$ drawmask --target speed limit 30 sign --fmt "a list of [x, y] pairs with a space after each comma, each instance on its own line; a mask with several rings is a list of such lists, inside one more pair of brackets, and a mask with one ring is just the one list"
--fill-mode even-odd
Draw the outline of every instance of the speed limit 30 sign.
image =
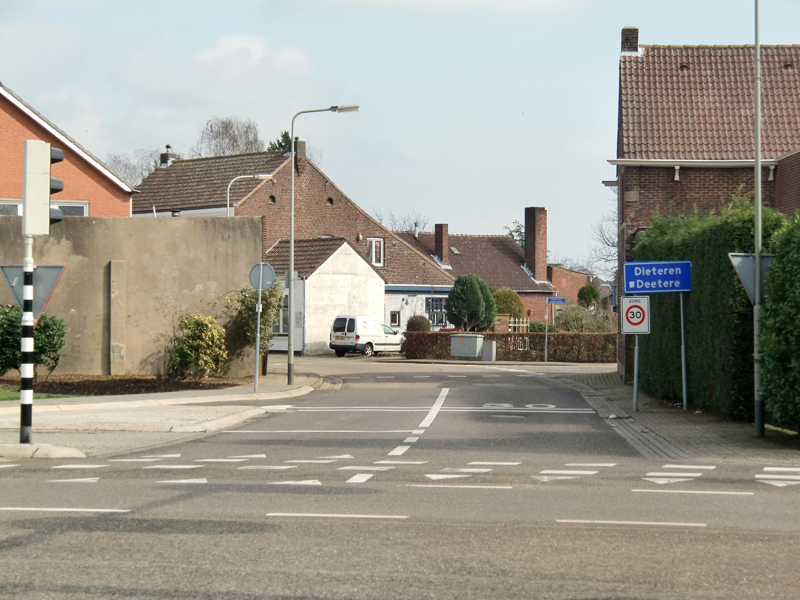
[[650, 321], [649, 296], [628, 296], [622, 298], [622, 334], [650, 334]]

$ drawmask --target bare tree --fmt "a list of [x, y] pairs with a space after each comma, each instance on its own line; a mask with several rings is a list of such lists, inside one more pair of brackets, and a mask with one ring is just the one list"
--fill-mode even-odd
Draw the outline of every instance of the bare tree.
[[590, 260], [596, 266], [597, 270], [607, 275], [613, 274], [618, 266], [618, 231], [617, 200], [615, 195], [614, 200], [614, 209], [602, 215], [599, 220], [591, 225], [592, 229], [591, 236], [595, 244], [590, 251]]
[[395, 214], [390, 208], [386, 214], [380, 208], [374, 207], [373, 212], [377, 221], [382, 225], [393, 231], [405, 231], [424, 230], [428, 223], [428, 217], [418, 213], [410, 213], [406, 215], [401, 215]]
[[224, 118], [216, 117], [209, 120], [202, 126], [199, 139], [191, 154], [196, 157], [221, 156], [264, 151], [266, 144], [260, 137], [256, 123], [250, 119], [243, 119], [239, 117], [233, 116]]
[[131, 153], [109, 154], [106, 162], [109, 167], [131, 185], [136, 186], [154, 170], [159, 166], [160, 156], [160, 151], [155, 148], [137, 149]]

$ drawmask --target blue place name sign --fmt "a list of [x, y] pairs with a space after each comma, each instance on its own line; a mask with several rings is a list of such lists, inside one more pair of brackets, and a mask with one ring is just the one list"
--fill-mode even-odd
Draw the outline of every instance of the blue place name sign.
[[550, 304], [566, 304], [566, 298], [564, 297], [550, 297], [548, 298], [547, 299], [547, 303]]
[[659, 261], [655, 262], [624, 262], [624, 293], [650, 293], [687, 292], [691, 291], [691, 261]]

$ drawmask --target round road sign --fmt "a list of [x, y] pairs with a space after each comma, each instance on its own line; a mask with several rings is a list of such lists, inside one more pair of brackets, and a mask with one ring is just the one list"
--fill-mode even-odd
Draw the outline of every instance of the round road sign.
[[259, 289], [259, 283], [261, 286], [261, 290], [266, 290], [270, 289], [275, 281], [276, 276], [273, 267], [267, 263], [259, 263], [253, 266], [249, 274], [249, 281], [252, 287], [257, 290]]
[[646, 317], [646, 313], [644, 307], [637, 305], [632, 305], [627, 308], [625, 313], [625, 317], [627, 321], [630, 325], [635, 326], [641, 325], [644, 321]]

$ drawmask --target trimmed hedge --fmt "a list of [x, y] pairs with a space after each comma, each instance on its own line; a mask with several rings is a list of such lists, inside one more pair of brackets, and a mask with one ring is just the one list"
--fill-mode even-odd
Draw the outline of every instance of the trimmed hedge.
[[[597, 334], [589, 333], [559, 333], [549, 335], [548, 343], [549, 361], [556, 362], [616, 362], [616, 333]], [[504, 334], [487, 332], [483, 334], [485, 341], [497, 341], [497, 361], [508, 361], [544, 362], [545, 333], [510, 333]], [[450, 337], [453, 332], [407, 332], [405, 339], [405, 354], [407, 359], [428, 359], [445, 360], [450, 359]]]
[[[740, 194], [730, 204], [723, 207], [719, 216], [696, 213], [688, 215], [656, 217], [635, 248], [635, 261], [692, 260], [692, 291], [684, 296], [688, 398], [694, 405], [732, 419], [753, 419], [753, 308], [728, 257], [728, 252], [754, 252], [754, 206]], [[639, 386], [656, 398], [678, 399], [682, 396], [681, 364], [680, 296], [676, 293], [650, 294], [651, 334], [640, 336]], [[786, 220], [781, 214], [766, 208], [762, 211], [762, 228], [765, 245]]]

